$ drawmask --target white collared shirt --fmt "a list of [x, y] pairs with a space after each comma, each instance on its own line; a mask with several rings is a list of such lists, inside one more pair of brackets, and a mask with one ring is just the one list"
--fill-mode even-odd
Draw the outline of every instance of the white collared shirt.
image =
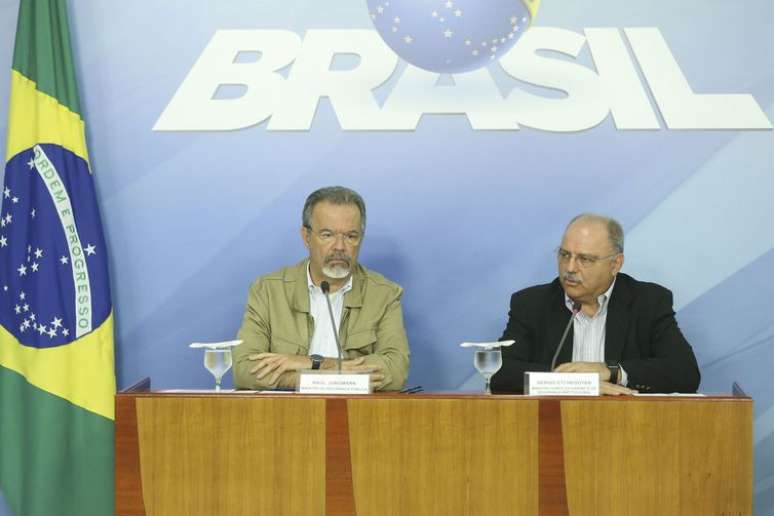
[[[314, 321], [314, 331], [309, 350], [309, 355], [316, 354], [325, 357], [338, 358], [338, 350], [334, 333], [330, 321], [326, 300], [321, 288], [313, 283], [310, 272], [307, 266], [307, 276], [309, 292], [310, 314]], [[352, 289], [352, 275], [343, 287], [335, 292], [329, 294], [337, 333], [339, 329], [343, 311], [344, 294]]]
[[[605, 350], [606, 322], [609, 303], [615, 283], [615, 278], [609, 288], [597, 298], [599, 308], [593, 316], [588, 316], [582, 310], [578, 313], [573, 322], [573, 345], [572, 362], [592, 362], [605, 363]], [[628, 377], [621, 367], [618, 384], [627, 386]], [[565, 304], [572, 313], [573, 301], [565, 293]]]

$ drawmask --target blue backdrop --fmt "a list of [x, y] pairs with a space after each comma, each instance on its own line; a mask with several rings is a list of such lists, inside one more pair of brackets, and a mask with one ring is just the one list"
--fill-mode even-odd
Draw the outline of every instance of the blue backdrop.
[[[769, 303], [774, 297], [774, 202], [774, 133], [774, 68], [771, 56], [774, 3], [764, 0], [735, 3], [706, 0], [565, 2], [544, 0], [532, 31], [501, 60], [470, 76], [424, 76], [378, 46], [365, 0], [284, 0], [211, 2], [165, 1], [147, 7], [131, 2], [86, 0], [70, 3], [71, 27], [90, 150], [109, 251], [117, 331], [117, 371], [119, 388], [150, 375], [156, 388], [206, 388], [212, 383], [190, 341], [232, 339], [239, 325], [249, 284], [257, 276], [297, 260], [305, 254], [298, 232], [304, 196], [321, 185], [345, 184], [361, 192], [368, 205], [368, 230], [360, 261], [405, 286], [404, 312], [412, 353], [410, 384], [444, 390], [480, 388], [469, 353], [457, 348], [462, 340], [496, 339], [505, 325], [510, 292], [554, 277], [553, 250], [569, 217], [592, 210], [618, 217], [627, 232], [625, 273], [664, 284], [674, 291], [678, 320], [698, 356], [703, 376], [701, 392], [726, 393], [735, 379], [755, 398], [755, 514], [774, 514], [774, 394], [768, 383], [774, 356], [774, 324]], [[375, 119], [342, 84], [344, 95], [322, 98], [304, 128], [304, 98], [323, 89], [328, 68], [347, 74], [370, 68], [359, 80], [374, 85], [372, 101], [401, 120]], [[5, 141], [10, 68], [17, 10], [16, 0], [0, 0], [0, 141]], [[232, 63], [280, 59], [284, 51], [293, 63], [276, 72], [274, 88], [256, 71], [239, 75]], [[668, 98], [677, 85], [668, 56], [695, 94], [747, 95], [743, 97], [704, 98], [712, 109]], [[204, 117], [209, 101], [194, 90], [204, 80], [216, 85], [215, 98], [241, 107]], [[235, 39], [239, 53], [207, 66], [220, 37]], [[485, 130], [458, 112], [480, 110], [505, 128]], [[483, 91], [514, 101], [487, 112]], [[190, 86], [189, 101], [164, 121], [161, 113], [184, 95]], [[427, 111], [413, 130], [397, 115]], [[450, 90], [456, 107], [433, 105]], [[336, 48], [336, 58], [315, 51], [326, 43]], [[215, 127], [243, 116], [243, 127]], [[438, 88], [422, 97], [422, 78]], [[311, 29], [346, 31], [320, 33], [314, 41]], [[620, 46], [622, 62], [608, 52]], [[544, 50], [523, 52], [530, 43]]]

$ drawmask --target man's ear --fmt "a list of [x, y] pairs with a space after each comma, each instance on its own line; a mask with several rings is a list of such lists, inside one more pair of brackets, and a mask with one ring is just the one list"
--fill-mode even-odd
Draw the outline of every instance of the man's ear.
[[303, 225], [300, 229], [300, 234], [304, 245], [308, 250], [310, 247], [310, 242], [309, 242], [311, 235], [311, 231], [310, 233], [309, 229], [304, 226]]
[[615, 258], [614, 263], [613, 275], [617, 274], [621, 270], [624, 263], [624, 255], [625, 254], [621, 253]]

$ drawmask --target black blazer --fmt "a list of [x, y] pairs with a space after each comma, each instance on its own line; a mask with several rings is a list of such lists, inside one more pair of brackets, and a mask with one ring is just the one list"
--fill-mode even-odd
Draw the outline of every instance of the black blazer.
[[[619, 362], [628, 375], [628, 386], [641, 392], [661, 393], [678, 392], [696, 392], [701, 378], [692, 348], [682, 334], [674, 317], [671, 291], [654, 283], [641, 282], [619, 272], [609, 301], [605, 337], [605, 360]], [[553, 282], [524, 289], [512, 295], [508, 323], [500, 340], [512, 339], [516, 341], [512, 346], [502, 348], [503, 366], [492, 378], [491, 385], [493, 392], [523, 392], [523, 373], [527, 371], [548, 371], [557, 346], [571, 314], [565, 304], [564, 291], [557, 277]], [[558, 364], [572, 361], [573, 330], [571, 326], [563, 348], [557, 360]]]

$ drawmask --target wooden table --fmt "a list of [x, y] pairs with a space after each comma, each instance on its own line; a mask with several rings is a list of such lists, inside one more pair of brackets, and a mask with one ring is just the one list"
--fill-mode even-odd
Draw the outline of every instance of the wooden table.
[[752, 514], [752, 399], [744, 397], [608, 397], [542, 398], [461, 394], [381, 394], [345, 397], [280, 394], [159, 393], [134, 389], [116, 396], [116, 515], [272, 515], [520, 516], [586, 515], [699, 516]]

